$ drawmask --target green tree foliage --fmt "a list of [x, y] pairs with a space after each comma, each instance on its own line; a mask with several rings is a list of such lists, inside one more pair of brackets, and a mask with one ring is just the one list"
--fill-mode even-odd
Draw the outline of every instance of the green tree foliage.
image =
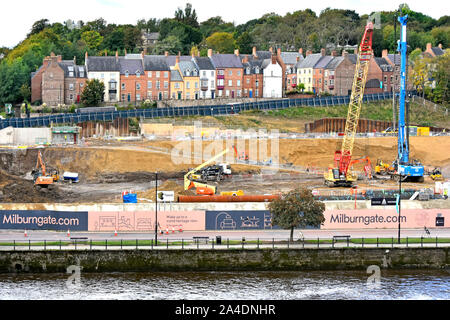
[[84, 31], [81, 36], [81, 40], [85, 42], [87, 47], [91, 50], [96, 51], [100, 49], [100, 45], [101, 45], [103, 41], [103, 37], [101, 36], [99, 32], [95, 31]]
[[193, 9], [191, 4], [187, 3], [185, 7], [184, 11], [180, 8], [179, 7], [175, 13], [175, 19], [180, 22], [186, 25], [190, 26], [194, 28], [198, 28], [199, 24], [197, 20], [197, 15], [195, 9]]
[[436, 64], [435, 69], [433, 73], [433, 77], [436, 81], [436, 87], [433, 93], [433, 98], [434, 102], [447, 105], [447, 107], [450, 100], [450, 52], [447, 51], [445, 54], [437, 58], [435, 62]]
[[86, 82], [85, 87], [81, 95], [81, 100], [82, 104], [86, 107], [92, 107], [97, 106], [102, 102], [103, 102], [104, 93], [104, 89], [105, 89], [104, 83], [97, 79], [93, 79]]
[[234, 39], [232, 34], [224, 32], [217, 32], [208, 37], [205, 41], [207, 46], [217, 52], [224, 53], [233, 53], [236, 46], [236, 43]]
[[253, 44], [253, 40], [249, 33], [248, 32], [243, 32], [237, 39], [236, 41], [236, 45], [240, 52], [240, 53], [245, 54], [251, 54], [252, 52]]
[[27, 37], [39, 33], [49, 26], [49, 20], [47, 19], [42, 19], [40, 20], [39, 20], [34, 23], [33, 24], [30, 32], [27, 36]]
[[305, 188], [298, 188], [282, 195], [282, 197], [271, 202], [268, 207], [272, 215], [272, 221], [273, 225], [277, 225], [284, 229], [291, 229], [290, 238], [293, 241], [294, 228], [305, 228], [308, 226], [319, 227], [325, 220], [323, 213], [325, 210], [325, 203], [315, 200], [311, 191]]

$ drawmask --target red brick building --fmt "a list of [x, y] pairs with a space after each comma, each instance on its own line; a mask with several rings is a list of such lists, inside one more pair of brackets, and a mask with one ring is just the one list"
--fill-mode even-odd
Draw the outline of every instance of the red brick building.
[[210, 57], [213, 64], [216, 69], [216, 81], [217, 97], [227, 97], [231, 98], [242, 97], [243, 79], [244, 79], [243, 72], [243, 66], [241, 61], [239, 57], [239, 50], [235, 50], [235, 54], [212, 54], [212, 50], [210, 48], [208, 51], [208, 56]]
[[42, 74], [42, 102], [47, 104], [49, 106], [56, 106], [59, 104], [65, 104], [64, 98], [65, 94], [64, 81], [64, 69], [60, 65], [61, 60], [61, 56], [56, 56], [53, 52], [50, 57], [50, 61], [45, 69]]
[[242, 55], [243, 73], [243, 97], [254, 98], [261, 98], [263, 95], [263, 78], [262, 59], [257, 59], [252, 55]]
[[143, 65], [145, 73], [145, 80], [146, 98], [150, 100], [159, 100], [168, 99], [171, 97], [170, 88], [170, 80], [171, 74], [169, 65], [166, 58], [159, 56], [154, 56], [146, 55], [143, 59]]
[[142, 59], [129, 59], [121, 57], [119, 58], [120, 72], [120, 85], [121, 101], [127, 103], [138, 103], [145, 100], [147, 91], [146, 84], [146, 79], [142, 61]]

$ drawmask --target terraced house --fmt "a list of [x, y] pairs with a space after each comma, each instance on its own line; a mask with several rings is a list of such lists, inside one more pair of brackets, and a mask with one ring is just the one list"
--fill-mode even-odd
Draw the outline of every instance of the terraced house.
[[97, 79], [104, 83], [105, 87], [104, 96], [104, 101], [112, 103], [119, 102], [121, 97], [120, 82], [120, 65], [118, 53], [117, 51], [115, 56], [98, 56], [90, 57], [86, 52], [85, 59], [85, 65], [89, 80], [93, 79]]
[[190, 100], [195, 99], [199, 99], [200, 95], [200, 80], [198, 67], [196, 65], [193, 61], [180, 61], [177, 58], [174, 70], [178, 70], [183, 80], [184, 86], [183, 95], [183, 99]]
[[212, 54], [212, 50], [210, 48], [208, 51], [208, 57], [210, 57], [213, 64], [216, 70], [216, 81], [217, 95], [218, 97], [235, 98], [242, 97], [243, 68], [242, 62], [239, 57], [239, 50], [235, 50], [235, 54]]
[[209, 57], [198, 57], [192, 56], [192, 60], [198, 68], [200, 77], [200, 99], [214, 99], [216, 94], [216, 87], [215, 83], [216, 77], [216, 71], [212, 62]]
[[120, 79], [121, 101], [129, 103], [134, 102], [139, 102], [145, 100], [146, 92], [146, 84], [145, 73], [142, 59], [128, 59], [124, 57], [119, 59], [120, 71]]
[[264, 77], [262, 65], [264, 60], [263, 59], [259, 59], [253, 55], [242, 55], [242, 61], [244, 73], [243, 80], [243, 97], [254, 98], [261, 98], [263, 95], [263, 83]]
[[312, 54], [312, 50], [308, 50], [306, 54], [306, 58], [300, 62], [296, 65], [297, 71], [297, 80], [298, 84], [303, 82], [305, 89], [308, 93], [313, 91], [314, 84], [313, 79], [314, 79], [314, 75], [313, 71], [314, 67], [320, 60], [323, 56], [322, 53]]
[[144, 67], [146, 82], [146, 99], [153, 100], [159, 100], [168, 99], [170, 96], [170, 69], [168, 64], [164, 56], [159, 56], [145, 55], [143, 59], [143, 63]]

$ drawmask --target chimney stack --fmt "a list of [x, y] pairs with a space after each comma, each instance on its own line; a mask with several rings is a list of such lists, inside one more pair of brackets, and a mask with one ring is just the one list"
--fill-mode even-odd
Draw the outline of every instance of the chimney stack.
[[310, 56], [308, 55], [312, 54], [312, 50], [307, 50], [306, 52], [306, 56]]
[[440, 43], [439, 42], [438, 46], [441, 50], [442, 48], [442, 44]]
[[277, 55], [280, 56], [281, 56], [281, 48], [278, 48], [277, 51]]
[[358, 54], [358, 49], [356, 47], [354, 50], [354, 54]]
[[252, 50], [252, 54], [254, 58], [257, 58], [256, 47], [253, 47]]
[[116, 61], [118, 61], [119, 57], [118, 50], [116, 50], [116, 55], [115, 53]]
[[85, 61], [89, 60], [88, 59], [88, 53], [86, 50], [85, 55]]
[[239, 56], [239, 49], [235, 49], [234, 52], [235, 55], [238, 56]]
[[145, 47], [143, 53], [145, 55], [147, 55], [147, 47]]
[[382, 52], [382, 57], [387, 57], [388, 55], [388, 50], [387, 49], [383, 49]]
[[300, 61], [300, 57], [298, 55], [296, 58], [296, 62], [299, 62]]
[[300, 55], [303, 55], [303, 49], [301, 48], [300, 47], [299, 51], [298, 51]]
[[125, 47], [124, 51], [125, 57], [127, 55], [127, 51]]
[[248, 57], [246, 54], [242, 60], [242, 63], [247, 63], [248, 61]]
[[344, 58], [348, 57], [348, 52], [345, 50], [342, 51], [342, 55]]
[[270, 53], [273, 53], [273, 48], [271, 46], [269, 49]]
[[145, 51], [147, 50], [145, 50], [141, 52], [141, 57], [143, 61], [145, 56]]
[[176, 64], [179, 64], [180, 60], [180, 55], [177, 55], [176, 58]]
[[335, 57], [337, 56], [337, 51], [335, 50], [334, 49], [331, 53], [332, 56]]
[[73, 60], [75, 67], [76, 65], [76, 56], [74, 56]]
[[323, 47], [321, 50], [321, 54], [322, 58], [324, 55], [325, 57], [326, 51]]
[[211, 59], [212, 55], [212, 49], [208, 49], [207, 53], [208, 57], [210, 57]]
[[276, 64], [277, 63], [276, 60], [276, 56], [273, 54], [272, 53], [271, 60], [272, 64]]
[[427, 51], [431, 50], [431, 46], [432, 48], [431, 43], [427, 43], [426, 48]]
[[169, 56], [169, 52], [167, 51], [164, 52], [165, 57], [168, 57]]

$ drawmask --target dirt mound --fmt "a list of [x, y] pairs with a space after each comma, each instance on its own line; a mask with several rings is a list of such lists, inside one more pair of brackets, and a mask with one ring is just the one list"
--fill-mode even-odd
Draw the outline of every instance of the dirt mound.
[[[183, 185], [171, 180], [166, 180], [162, 185], [158, 187], [158, 191], [174, 191], [175, 195], [175, 199], [176, 201], [178, 195], [195, 195], [195, 191], [189, 190], [185, 191]], [[156, 198], [156, 188], [152, 188], [143, 192], [138, 192], [137, 194], [137, 198], [141, 198], [150, 200], [154, 202]]]
[[41, 203], [62, 202], [60, 203], [70, 202], [72, 198], [70, 193], [61, 191], [57, 186], [53, 186], [53, 189], [43, 188], [39, 190], [34, 187], [33, 181], [31, 181], [12, 176], [4, 172], [0, 171], [0, 202], [6, 203], [10, 202], [15, 203]]

